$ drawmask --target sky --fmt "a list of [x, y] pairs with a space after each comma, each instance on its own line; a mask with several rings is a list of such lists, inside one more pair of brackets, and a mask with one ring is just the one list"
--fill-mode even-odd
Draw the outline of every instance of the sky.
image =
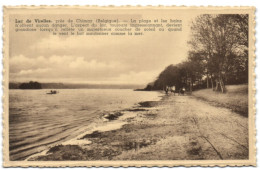
[[[10, 82], [21, 82], [33, 80], [33, 81], [46, 82], [80, 83], [103, 84], [140, 84], [144, 85], [155, 80], [161, 71], [170, 64], [177, 64], [186, 59], [188, 50], [187, 43], [189, 35], [190, 22], [194, 16], [190, 15], [173, 15], [166, 16], [162, 12], [157, 12], [155, 17], [149, 14], [141, 14], [137, 16], [127, 15], [123, 17], [129, 18], [134, 17], [147, 19], [162, 18], [181, 19], [183, 23], [183, 31], [179, 32], [147, 32], [142, 36], [55, 36], [50, 33], [36, 32], [16, 32], [11, 26], [9, 36], [10, 40], [9, 63], [9, 78]], [[34, 18], [46, 18], [55, 19], [60, 18], [60, 15], [12, 15], [10, 18], [10, 25], [14, 24], [14, 19]], [[78, 15], [68, 16], [71, 18], [78, 18], [85, 19], [89, 17], [89, 15]], [[109, 17], [119, 18], [123, 15], [109, 15]], [[100, 15], [97, 17], [101, 18], [105, 15]]]

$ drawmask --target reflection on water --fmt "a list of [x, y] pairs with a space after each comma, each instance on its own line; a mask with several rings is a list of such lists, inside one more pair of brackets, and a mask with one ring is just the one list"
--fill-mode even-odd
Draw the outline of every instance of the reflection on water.
[[9, 103], [9, 124], [10, 160], [20, 160], [45, 149], [49, 146], [55, 144], [74, 138], [91, 127], [91, 125], [98, 123], [99, 118], [102, 114], [128, 108], [136, 104], [141, 101], [158, 100], [159, 93], [155, 92], [146, 92], [121, 89], [68, 89], [64, 90], [59, 90], [59, 93], [54, 95], [46, 95], [47, 90], [10, 90]]

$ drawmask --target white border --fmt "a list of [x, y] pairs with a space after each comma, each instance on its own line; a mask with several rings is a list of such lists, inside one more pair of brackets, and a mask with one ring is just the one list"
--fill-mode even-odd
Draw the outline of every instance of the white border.
[[[59, 0], [53, 1], [55, 0], [1, 0], [0, 3], [2, 10], [3, 5], [9, 6], [9, 5], [13, 6], [20, 5], [98, 5], [103, 6], [112, 5], [116, 6], [127, 5], [131, 5], [133, 6], [140, 5], [144, 6], [149, 5], [157, 6], [158, 5], [164, 5], [168, 6], [172, 5], [183, 6], [181, 5], [190, 6], [209, 6], [207, 5], [214, 6], [255, 6], [257, 9], [255, 14], [256, 16], [256, 46], [256, 67], [255, 71], [256, 75], [256, 90], [257, 88], [256, 97], [256, 101], [257, 99], [256, 106], [257, 111], [256, 118], [256, 129], [260, 129], [260, 120], [258, 115], [258, 111], [260, 107], [259, 101], [260, 97], [260, 92], [259, 94], [260, 86], [260, 68], [259, 50], [260, 46], [259, 45], [259, 30], [260, 16], [258, 11], [260, 8], [260, 0], [120, 0], [93, 0], [95, 1], [81, 0], [73, 1]], [[0, 31], [1, 50], [0, 55], [2, 56], [3, 43], [2, 38], [4, 32]], [[1, 10], [0, 15], [0, 24], [2, 28], [3, 22], [3, 11]], [[0, 163], [2, 166], [3, 162], [2, 147], [1, 149], [0, 159]], [[257, 152], [257, 164], [259, 164], [260, 156], [259, 152]], [[0, 82], [0, 95], [3, 96], [2, 85]], [[3, 68], [3, 64], [0, 64], [0, 71], [2, 72]], [[260, 149], [260, 142], [257, 142], [256, 146]], [[0, 109], [3, 113], [2, 106], [2, 102], [0, 102]], [[200, 167], [192, 167], [192, 169], [203, 169]], [[259, 135], [257, 135], [257, 141], [260, 141]], [[184, 167], [180, 167], [177, 169], [187, 169]], [[1, 123], [0, 134], [3, 128]], [[7, 168], [10, 169], [23, 169], [21, 168]], [[2, 81], [2, 74], [0, 74], [1, 83]], [[246, 167], [249, 169], [256, 168], [254, 167]], [[0, 146], [2, 146], [2, 140], [0, 140]], [[231, 169], [239, 169], [241, 168], [235, 167]], [[1, 113], [0, 120], [3, 118]], [[76, 169], [83, 169], [81, 168], [73, 168]], [[35, 169], [41, 169], [39, 168], [32, 168]], [[104, 169], [103, 167], [98, 169]], [[135, 169], [134, 167], [129, 169]], [[141, 168], [144, 169], [149, 169], [147, 168]], [[2, 63], [2, 58], [0, 60]], [[232, 167], [227, 167], [229, 169]], [[152, 169], [157, 169], [156, 167]], [[220, 167], [216, 167], [217, 169]], [[49, 168], [54, 169], [55, 168]]]

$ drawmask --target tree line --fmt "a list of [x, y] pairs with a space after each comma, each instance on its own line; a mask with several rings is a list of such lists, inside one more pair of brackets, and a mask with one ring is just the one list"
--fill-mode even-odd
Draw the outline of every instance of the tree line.
[[35, 82], [31, 81], [27, 83], [23, 83], [19, 85], [19, 89], [42, 89], [42, 87], [40, 83], [39, 82]]
[[222, 14], [218, 15], [206, 14], [198, 16], [192, 21], [190, 31], [191, 29], [191, 37], [188, 42], [189, 48], [187, 60], [176, 65], [169, 65], [161, 72], [155, 81], [147, 85], [146, 90], [160, 90], [164, 89], [168, 86], [174, 86], [178, 89], [183, 87], [191, 91], [197, 88], [211, 88], [214, 90], [224, 92], [226, 91], [225, 85], [230, 84], [237, 84], [248, 83], [248, 16], [247, 14]]

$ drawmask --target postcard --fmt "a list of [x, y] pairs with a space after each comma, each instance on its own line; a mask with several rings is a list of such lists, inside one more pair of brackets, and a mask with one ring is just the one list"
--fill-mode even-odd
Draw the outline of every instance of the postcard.
[[3, 136], [4, 142], [4, 167], [81, 167], [105, 167], [176, 166], [256, 166], [255, 129], [255, 75], [254, 71], [255, 61], [255, 7], [185, 7], [149, 6], [143, 7], [123, 6], [119, 7], [77, 6], [4, 6], [4, 74], [3, 120], [4, 128]]

